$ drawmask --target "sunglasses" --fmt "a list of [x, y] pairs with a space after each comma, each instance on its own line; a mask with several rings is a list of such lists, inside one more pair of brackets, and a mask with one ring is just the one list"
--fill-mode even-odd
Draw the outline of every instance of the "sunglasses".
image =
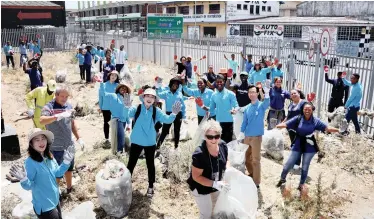
[[217, 139], [216, 140], [220, 139], [221, 135], [206, 135], [206, 138], [209, 140]]

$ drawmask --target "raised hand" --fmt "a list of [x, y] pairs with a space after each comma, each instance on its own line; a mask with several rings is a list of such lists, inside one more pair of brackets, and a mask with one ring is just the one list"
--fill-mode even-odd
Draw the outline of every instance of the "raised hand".
[[313, 102], [315, 99], [316, 95], [317, 94], [313, 92], [309, 94], [308, 93], [307, 98], [308, 102]]
[[199, 97], [195, 99], [196, 104], [200, 107], [202, 107], [204, 105], [203, 100]]
[[198, 67], [197, 65], [194, 65], [193, 70], [195, 73], [197, 71]]
[[342, 78], [345, 78], [347, 74], [348, 73], [344, 72], [342, 74]]
[[125, 107], [131, 107], [131, 98], [129, 94], [127, 93], [125, 94], [124, 95], [123, 99]]
[[181, 110], [182, 105], [180, 101], [177, 101], [177, 103], [176, 101], [172, 107], [172, 114], [173, 114], [177, 115]]
[[72, 146], [69, 146], [65, 151], [64, 149], [63, 162], [68, 165], [68, 163], [69, 165], [74, 158], [75, 152], [75, 148], [72, 144]]
[[12, 175], [18, 179], [18, 180], [23, 181], [26, 177], [27, 179], [26, 172], [26, 171], [23, 165], [21, 167], [16, 165], [13, 165], [10, 170], [11, 175]]
[[177, 60], [177, 57], [179, 56], [175, 55], [174, 56], [174, 60]]
[[329, 69], [328, 65], [325, 65], [324, 68], [324, 72], [327, 74], [329, 70]]
[[227, 73], [227, 77], [230, 78], [233, 76], [233, 69], [228, 69]]

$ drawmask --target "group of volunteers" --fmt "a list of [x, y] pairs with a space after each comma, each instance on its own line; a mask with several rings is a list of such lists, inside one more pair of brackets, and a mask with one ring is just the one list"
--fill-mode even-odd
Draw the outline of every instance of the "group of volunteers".
[[[211, 64], [206, 73], [199, 73], [195, 63], [206, 58], [206, 56], [193, 62], [191, 56], [173, 57], [177, 68], [176, 75], [164, 86], [162, 77], [156, 77], [154, 86], [145, 84], [137, 93], [141, 104], [133, 105], [134, 89], [124, 80], [120, 80], [120, 72], [126, 63], [127, 55], [122, 45], [118, 51], [112, 43], [106, 50], [102, 47], [82, 44], [79, 48], [76, 56], [79, 61], [81, 79], [91, 83], [91, 64], [99, 61], [103, 79], [98, 92], [99, 110], [103, 115], [103, 129], [105, 141], [109, 142], [110, 129], [116, 138], [110, 140], [119, 154], [130, 153], [127, 167], [132, 175], [143, 149], [148, 171], [148, 183], [147, 196], [152, 197], [156, 180], [155, 157], [174, 124], [174, 149], [179, 147], [180, 132], [182, 121], [187, 118], [185, 100], [195, 98], [198, 124], [202, 124], [204, 137], [192, 155], [192, 168], [187, 182], [200, 211], [200, 218], [211, 218], [213, 208], [220, 192], [230, 190], [230, 185], [223, 181], [224, 172], [229, 165], [227, 143], [237, 139], [249, 146], [245, 156], [245, 164], [249, 175], [259, 190], [261, 181], [261, 145], [266, 120], [268, 129], [287, 128], [291, 142], [291, 153], [281, 172], [277, 186], [283, 185], [290, 170], [301, 165], [300, 191], [304, 189], [311, 160], [319, 149], [314, 135], [314, 131], [347, 133], [348, 123], [352, 120], [358, 134], [360, 130], [357, 118], [357, 114], [362, 96], [362, 89], [358, 74], [353, 74], [348, 82], [345, 78], [347, 73], [339, 71], [337, 79], [329, 79], [326, 72], [326, 82], [333, 84], [329, 106], [329, 112], [344, 104], [347, 110], [346, 121], [341, 124], [339, 129], [331, 127], [313, 115], [315, 94], [307, 94], [307, 100], [300, 88], [289, 90], [282, 88], [283, 77], [282, 64], [276, 60], [272, 63], [263, 59], [257, 63], [252, 62], [252, 55], [241, 56], [245, 62], [245, 71], [239, 72], [240, 67], [233, 54], [227, 59], [229, 68], [220, 68], [217, 74]], [[39, 78], [31, 84], [31, 92], [26, 95], [29, 117], [33, 119], [35, 128], [29, 133], [29, 156], [25, 162], [25, 167], [13, 166], [10, 173], [21, 181], [21, 185], [24, 189], [32, 191], [34, 210], [39, 218], [62, 218], [61, 214], [58, 183], [61, 177], [65, 176], [67, 186], [66, 193], [72, 192], [72, 176], [75, 149], [73, 135], [84, 150], [84, 143], [78, 131], [71, 105], [67, 102], [71, 91], [66, 85], [57, 85], [54, 80], [49, 80], [46, 87], [42, 87], [43, 83]], [[234, 133], [234, 118], [235, 114], [241, 114], [243, 118], [238, 137]], [[34, 62], [29, 62], [30, 70], [24, 65], [24, 71], [31, 75], [39, 71], [37, 58]], [[125, 147], [125, 135], [127, 129], [130, 133], [131, 146], [128, 152]], [[161, 100], [165, 101], [165, 113], [161, 108]], [[286, 114], [286, 99], [291, 100]], [[116, 125], [110, 128], [109, 122]], [[348, 87], [352, 87], [350, 95]], [[207, 122], [201, 123], [205, 117]]]
[[[21, 40], [19, 44], [20, 63], [20, 67], [22, 67], [24, 62], [24, 58], [28, 59], [28, 56], [35, 57], [35, 55], [40, 56], [42, 55], [42, 50], [39, 44], [40, 40], [39, 39], [37, 40], [31, 40], [28, 42]], [[6, 58], [7, 65], [8, 69], [11, 62], [12, 68], [15, 69], [14, 55], [15, 53], [10, 41], [7, 41], [5, 45], [3, 47], [3, 51]]]
[[86, 81], [86, 83], [92, 82], [93, 75], [91, 75], [92, 62], [96, 63], [99, 62], [99, 71], [104, 73], [103, 80], [105, 83], [108, 79], [108, 73], [115, 69], [118, 73], [123, 68], [127, 60], [127, 54], [124, 50], [124, 45], [120, 45], [120, 49], [115, 48], [115, 44], [113, 42], [109, 48], [103, 49], [105, 48], [98, 45], [96, 47], [89, 42], [86, 44], [83, 43], [78, 47], [76, 57], [78, 61], [80, 72], [80, 76], [82, 81]]

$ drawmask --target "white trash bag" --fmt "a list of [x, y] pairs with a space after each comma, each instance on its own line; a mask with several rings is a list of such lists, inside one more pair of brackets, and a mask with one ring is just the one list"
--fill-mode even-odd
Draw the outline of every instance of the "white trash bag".
[[67, 69], [63, 69], [65, 70], [60, 70], [56, 71], [55, 81], [58, 83], [64, 83], [66, 80], [67, 73]]
[[120, 79], [124, 81], [130, 85], [132, 87], [134, 87], [135, 84], [134, 81], [132, 74], [129, 69], [127, 65], [123, 65], [125, 66], [121, 69], [120, 74]]
[[249, 146], [245, 144], [240, 143], [240, 141], [236, 140], [234, 140], [227, 144], [228, 150], [228, 160], [230, 161], [230, 165], [243, 173], [245, 173], [246, 168], [245, 163], [245, 155], [247, 150]]
[[37, 217], [34, 212], [33, 208], [32, 199], [32, 195], [30, 191], [23, 190], [21, 194], [19, 196], [22, 200], [22, 202], [16, 205], [14, 209], [12, 211], [12, 218], [17, 219], [37, 219]]
[[111, 146], [111, 150], [113, 155], [116, 155], [117, 151], [118, 139], [117, 141], [118, 136], [117, 131], [118, 123], [117, 125], [118, 119], [116, 118], [114, 118], [110, 120], [109, 123], [111, 134], [110, 132]]
[[225, 172], [223, 180], [230, 184], [230, 191], [226, 192], [220, 192], [215, 206], [213, 212], [213, 218], [247, 219], [255, 219], [258, 206], [258, 195], [256, 186], [251, 177], [245, 175], [239, 171], [234, 168], [230, 167]]
[[242, 122], [243, 122], [243, 113], [238, 111], [234, 116], [233, 114], [234, 126], [234, 133], [237, 138], [240, 135]]
[[[184, 120], [181, 125], [180, 132], [180, 139], [178, 140], [182, 141], [186, 141], [191, 139], [191, 136], [190, 131], [188, 125], [190, 121], [186, 121]], [[174, 123], [171, 129], [172, 137], [172, 138], [173, 140], [175, 136], [174, 135]]]
[[108, 216], [110, 216], [118, 218], [122, 218], [128, 214], [129, 210], [132, 200], [132, 192], [131, 175], [129, 171], [123, 163], [117, 160], [112, 159], [106, 162], [104, 169], [101, 169], [95, 178], [96, 180], [96, 190], [100, 206], [104, 209]]
[[96, 213], [92, 210], [94, 209], [94, 205], [91, 201], [87, 201], [80, 204], [76, 207], [70, 212], [66, 213], [63, 214], [63, 219], [95, 219], [96, 217]]
[[261, 147], [265, 150], [266, 154], [276, 160], [282, 160], [284, 157], [284, 137], [281, 130], [275, 129], [271, 129], [273, 130], [265, 130], [262, 138], [262, 142]]

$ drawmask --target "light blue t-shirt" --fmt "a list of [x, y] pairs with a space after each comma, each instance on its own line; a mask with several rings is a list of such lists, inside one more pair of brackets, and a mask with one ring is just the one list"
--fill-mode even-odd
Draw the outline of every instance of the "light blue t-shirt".
[[228, 60], [230, 59], [226, 60], [229, 62], [229, 69], [230, 67], [233, 71], [233, 73], [237, 73], [238, 66], [239, 66], [238, 62], [237, 62], [234, 60]]

